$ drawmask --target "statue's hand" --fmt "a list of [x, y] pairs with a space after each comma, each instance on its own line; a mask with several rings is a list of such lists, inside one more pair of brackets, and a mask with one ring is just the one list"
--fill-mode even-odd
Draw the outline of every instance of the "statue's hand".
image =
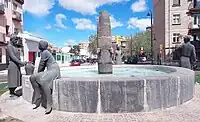
[[25, 60], [22, 64], [22, 66], [24, 66], [29, 62], [26, 61]]

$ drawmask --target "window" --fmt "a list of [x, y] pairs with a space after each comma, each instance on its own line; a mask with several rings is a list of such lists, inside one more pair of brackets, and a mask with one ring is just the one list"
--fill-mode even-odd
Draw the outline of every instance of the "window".
[[60, 61], [61, 60], [61, 56], [59, 55], [57, 55], [57, 61]]
[[15, 3], [13, 3], [13, 10], [17, 10], [17, 4]]
[[193, 21], [194, 25], [199, 25], [200, 23], [200, 15], [194, 15], [194, 23]]
[[6, 25], [6, 35], [9, 35], [9, 25]]
[[9, 8], [8, 7], [8, 0], [3, 1], [5, 2], [5, 7]]
[[180, 0], [173, 0], [173, 7], [178, 6], [180, 6]]
[[174, 25], [181, 24], [180, 15], [181, 14], [173, 14], [173, 20], [172, 24]]
[[194, 0], [193, 4], [194, 6], [194, 8], [199, 8], [200, 6], [200, 1], [198, 0]]
[[40, 57], [41, 52], [38, 52], [37, 56]]
[[0, 48], [0, 63], [2, 63], [2, 48]]
[[180, 33], [173, 33], [173, 43], [180, 43], [180, 39], [179, 36], [180, 38]]

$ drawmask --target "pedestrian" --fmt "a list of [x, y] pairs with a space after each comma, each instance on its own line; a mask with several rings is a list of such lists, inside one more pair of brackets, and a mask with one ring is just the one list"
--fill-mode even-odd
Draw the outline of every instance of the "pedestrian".
[[180, 62], [180, 66], [185, 68], [192, 69], [192, 65], [196, 62], [196, 55], [195, 48], [190, 42], [190, 37], [186, 36], [185, 38], [184, 36], [184, 44], [180, 47], [181, 53]]

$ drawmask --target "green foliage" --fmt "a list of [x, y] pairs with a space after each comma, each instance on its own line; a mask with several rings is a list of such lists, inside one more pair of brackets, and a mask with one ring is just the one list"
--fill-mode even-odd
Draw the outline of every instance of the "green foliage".
[[7, 91], [8, 90], [7, 87], [7, 83], [0, 83], [0, 95]]
[[74, 54], [74, 55], [78, 56], [80, 52], [80, 47], [78, 45], [74, 45], [70, 50], [69, 52]]
[[195, 76], [196, 83], [200, 83], [200, 74], [198, 74], [196, 75]]
[[142, 46], [143, 48], [145, 52], [145, 53], [150, 54], [151, 50], [151, 32], [149, 31], [146, 32], [142, 32], [136, 33], [137, 34], [133, 37], [132, 42], [132, 47], [137, 55], [140, 51]]
[[91, 35], [89, 38], [89, 45], [88, 49], [90, 53], [94, 55], [97, 54], [97, 35], [95, 34], [96, 35]]
[[[145, 32], [141, 32], [135, 33], [137, 34], [133, 37], [132, 42], [132, 50], [134, 50], [134, 53], [138, 54], [140, 51], [141, 47], [143, 47], [144, 51], [148, 54], [150, 54], [151, 50], [151, 32], [149, 31]], [[88, 49], [91, 54], [96, 54], [97, 52], [97, 41], [98, 39], [96, 33], [95, 35], [91, 35], [89, 38], [89, 45]], [[131, 49], [131, 45], [130, 43], [129, 46], [129, 51], [125, 53], [129, 53]], [[131, 41], [129, 42], [131, 43]]]
[[8, 90], [0, 90], [0, 95], [1, 95], [7, 91]]

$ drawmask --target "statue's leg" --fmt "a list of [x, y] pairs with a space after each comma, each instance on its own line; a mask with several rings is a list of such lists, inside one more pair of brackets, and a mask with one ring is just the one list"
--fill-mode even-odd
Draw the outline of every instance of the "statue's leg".
[[43, 89], [41, 87], [41, 97], [42, 101], [41, 106], [45, 108], [46, 110], [47, 106], [47, 102], [46, 95], [44, 93]]
[[47, 104], [45, 112], [45, 114], [47, 114], [51, 113], [52, 109], [53, 102], [52, 97], [51, 90], [49, 86], [49, 83], [47, 81], [43, 81], [41, 85], [43, 90], [46, 97]]
[[35, 107], [34, 108], [34, 109], [38, 108], [40, 106], [41, 102], [41, 90], [40, 86], [37, 82], [36, 79], [36, 75], [31, 75], [30, 80], [31, 83], [34, 91], [33, 92], [32, 100], [32, 104], [35, 104], [37, 106]]
[[[11, 87], [13, 88], [9, 88], [10, 93], [10, 97], [12, 97], [17, 96], [15, 93], [15, 89], [18, 87]], [[18, 97], [19, 97], [20, 96], [18, 96]]]

